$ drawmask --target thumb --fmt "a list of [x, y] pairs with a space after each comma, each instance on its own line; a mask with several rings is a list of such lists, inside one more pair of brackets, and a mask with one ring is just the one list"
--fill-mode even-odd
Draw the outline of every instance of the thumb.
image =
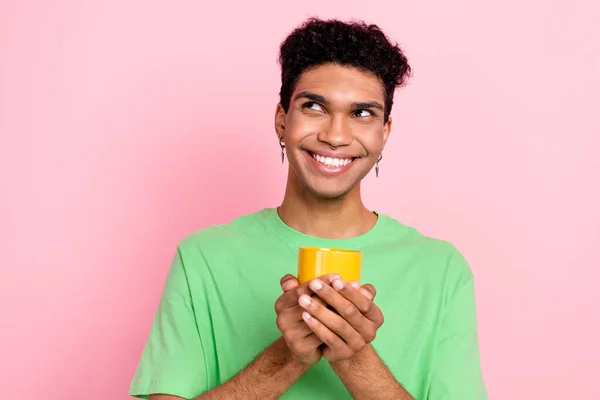
[[281, 287], [284, 292], [287, 292], [293, 289], [299, 285], [298, 280], [293, 276], [294, 275], [288, 274], [281, 278], [280, 283]]
[[370, 284], [366, 284], [362, 286], [360, 290], [365, 296], [372, 300], [374, 299], [376, 295], [376, 291], [374, 287]]

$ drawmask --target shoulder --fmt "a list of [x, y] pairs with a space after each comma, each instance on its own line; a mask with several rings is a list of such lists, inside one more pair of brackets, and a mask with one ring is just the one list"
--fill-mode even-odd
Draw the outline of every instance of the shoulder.
[[224, 223], [211, 225], [197, 230], [180, 240], [178, 245], [179, 252], [184, 255], [188, 253], [203, 250], [219, 248], [221, 249], [225, 246], [230, 245], [240, 240], [246, 240], [265, 231], [266, 219], [269, 213], [270, 209], [263, 209], [258, 211], [240, 216], [228, 222]]
[[449, 241], [444, 239], [435, 237], [424, 234], [414, 227], [406, 224], [388, 215], [382, 214], [386, 221], [386, 236], [387, 246], [392, 246], [399, 249], [398, 251], [409, 256], [413, 262], [420, 265], [427, 272], [439, 276], [444, 276], [446, 284], [453, 286], [459, 287], [473, 279], [473, 273], [468, 261], [461, 250], [455, 245]]

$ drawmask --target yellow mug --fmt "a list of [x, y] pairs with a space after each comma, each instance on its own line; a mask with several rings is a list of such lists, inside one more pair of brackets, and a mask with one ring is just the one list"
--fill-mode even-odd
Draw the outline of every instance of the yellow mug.
[[360, 278], [362, 263], [362, 252], [356, 250], [352, 250], [332, 248], [308, 247], [300, 247], [298, 259], [298, 282], [303, 283], [327, 274], [338, 274], [344, 282], [355, 281], [360, 282]]

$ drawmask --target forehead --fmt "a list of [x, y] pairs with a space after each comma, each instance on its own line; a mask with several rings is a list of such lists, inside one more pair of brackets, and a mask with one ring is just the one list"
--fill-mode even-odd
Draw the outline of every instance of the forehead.
[[383, 104], [385, 91], [382, 82], [375, 75], [357, 68], [332, 64], [326, 64], [306, 70], [300, 77], [294, 91], [294, 94], [306, 91], [312, 92], [326, 97], [333, 102], [338, 101], [343, 102], [348, 101], [352, 102], [361, 101], [378, 101]]

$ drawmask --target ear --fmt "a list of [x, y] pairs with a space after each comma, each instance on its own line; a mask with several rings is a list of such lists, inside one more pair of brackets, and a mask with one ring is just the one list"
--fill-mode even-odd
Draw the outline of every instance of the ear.
[[274, 123], [275, 131], [278, 136], [281, 135], [281, 136], [277, 138], [283, 140], [285, 136], [285, 128], [286, 114], [283, 108], [279, 102], [276, 107], [274, 119]]
[[391, 133], [392, 123], [392, 117], [390, 116], [389, 115], [388, 120], [384, 125], [383, 142], [384, 146], [384, 148], [386, 144], [390, 133]]

